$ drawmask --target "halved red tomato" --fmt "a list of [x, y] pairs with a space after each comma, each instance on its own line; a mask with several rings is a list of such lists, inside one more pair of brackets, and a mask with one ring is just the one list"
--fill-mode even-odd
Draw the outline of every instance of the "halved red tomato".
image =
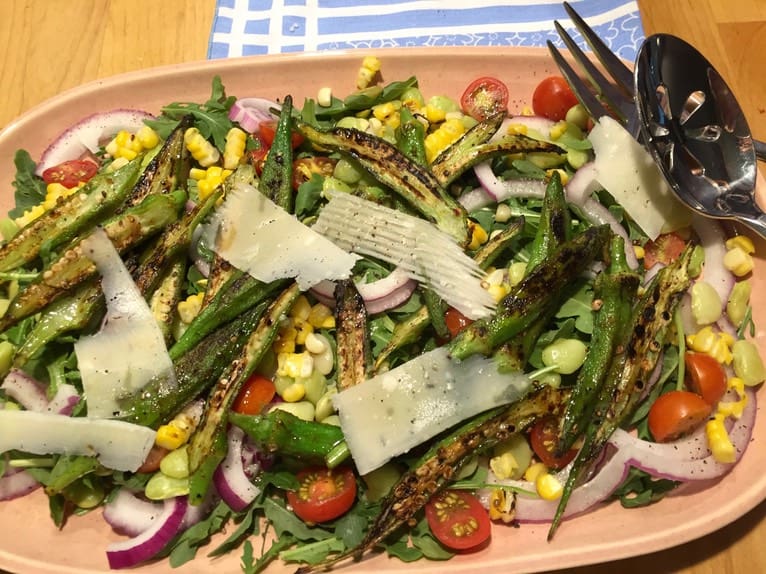
[[477, 120], [482, 121], [508, 107], [509, 93], [507, 86], [500, 80], [493, 77], [485, 76], [474, 80], [466, 89], [462, 95], [460, 101], [461, 107], [465, 113]]
[[712, 407], [701, 396], [689, 391], [675, 390], [659, 396], [650, 408], [647, 420], [649, 429], [654, 439], [658, 442], [669, 442], [680, 438], [688, 434], [697, 428], [711, 415]]
[[537, 421], [530, 431], [529, 438], [530, 445], [538, 459], [550, 469], [560, 469], [565, 467], [577, 455], [577, 450], [573, 448], [568, 451], [561, 456], [556, 456], [554, 450], [557, 443], [558, 435], [558, 430], [555, 417], [545, 417]]
[[98, 172], [98, 166], [95, 162], [87, 160], [69, 160], [45, 170], [42, 175], [45, 184], [58, 183], [67, 188], [71, 188], [76, 186], [81, 182], [87, 182]]
[[452, 338], [453, 338], [467, 326], [471, 324], [474, 321], [468, 318], [455, 308], [449, 307], [445, 314], [445, 321]]
[[339, 517], [348, 511], [353, 505], [356, 498], [356, 481], [353, 471], [347, 467], [340, 467], [335, 469], [317, 468], [304, 469], [297, 476], [300, 485], [298, 491], [287, 491], [287, 497], [288, 501], [296, 515], [306, 522], [317, 523], [329, 521]]
[[542, 116], [554, 121], [560, 121], [564, 119], [568, 110], [578, 103], [577, 98], [564, 78], [560, 76], [550, 76], [541, 81], [536, 88], [533, 94], [532, 106], [533, 110], [536, 115]]
[[669, 233], [658, 236], [656, 240], [647, 242], [644, 246], [644, 265], [645, 269], [651, 269], [655, 264], [659, 262], [666, 265], [671, 263], [677, 259], [683, 251], [686, 246], [686, 241], [676, 233]]
[[478, 499], [470, 493], [462, 490], [446, 490], [436, 494], [430, 499], [425, 508], [425, 513], [430, 530], [440, 543], [453, 550], [464, 551], [477, 549], [487, 543], [491, 535], [491, 524], [488, 513], [483, 507]]
[[231, 407], [233, 411], [241, 414], [256, 415], [260, 414], [266, 406], [271, 402], [275, 395], [276, 391], [274, 383], [269, 379], [259, 374], [255, 373], [246, 381], [240, 390]]
[[[258, 133], [268, 147], [272, 147], [278, 123], [277, 119], [259, 123]], [[291, 139], [292, 147], [295, 148], [299, 146], [304, 140], [303, 136], [299, 133], [293, 130], [291, 134]]]
[[257, 142], [257, 146], [253, 149], [249, 150], [250, 162], [255, 169], [258, 176], [262, 175], [264, 164], [270, 148], [259, 134], [254, 134], [253, 137]]
[[336, 164], [337, 160], [331, 158], [320, 156], [315, 156], [296, 159], [293, 163], [292, 185], [293, 189], [297, 191], [301, 184], [310, 180], [314, 173], [327, 177], [332, 175]]
[[727, 387], [727, 377], [722, 365], [711, 356], [705, 353], [689, 351], [685, 353], [684, 360], [688, 375], [687, 384], [692, 391], [698, 394], [710, 405], [716, 405], [726, 393]]

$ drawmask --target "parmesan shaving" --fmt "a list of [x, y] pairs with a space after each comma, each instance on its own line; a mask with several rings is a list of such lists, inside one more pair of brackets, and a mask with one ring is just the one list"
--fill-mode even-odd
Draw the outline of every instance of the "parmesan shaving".
[[101, 229], [97, 228], [95, 232], [81, 242], [83, 253], [94, 262], [102, 276], [101, 286], [105, 296], [107, 311], [102, 327], [98, 333], [80, 338], [74, 345], [88, 409], [88, 416], [98, 418], [112, 418], [123, 415], [120, 402], [133, 396], [152, 380], [161, 380], [160, 391], [167, 392], [175, 387], [176, 382], [172, 362], [168, 354], [162, 334], [148, 306], [110, 240]]
[[333, 396], [333, 402], [338, 410], [343, 432], [356, 466], [362, 475], [379, 467], [396, 456], [405, 453], [454, 425], [488, 409], [513, 402], [523, 397], [532, 385], [530, 379], [523, 373], [499, 373], [492, 358], [473, 356], [461, 362], [451, 359], [447, 347], [441, 347], [422, 355], [394, 369], [364, 381]]
[[348, 279], [358, 257], [348, 253], [302, 223], [295, 217], [278, 206], [250, 185], [239, 184], [229, 191], [223, 204], [216, 212], [211, 223], [206, 226], [204, 232], [207, 243], [215, 246], [215, 252], [237, 268], [264, 282], [287, 278], [295, 278], [299, 288], [304, 291], [324, 280]]

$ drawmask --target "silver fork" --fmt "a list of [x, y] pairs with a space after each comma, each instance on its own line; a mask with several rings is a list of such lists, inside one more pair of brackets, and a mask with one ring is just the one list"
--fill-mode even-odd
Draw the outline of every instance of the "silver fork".
[[574, 60], [588, 78], [589, 82], [583, 80], [551, 41], [547, 42], [549, 50], [560, 71], [587, 112], [595, 119], [608, 115], [620, 121], [634, 138], [640, 139], [640, 124], [634, 100], [634, 87], [633, 72], [597, 35], [568, 3], [564, 2], [564, 7], [575, 26], [591, 48], [606, 72], [612, 79], [607, 78], [558, 22], [554, 21], [557, 32], [568, 48]]

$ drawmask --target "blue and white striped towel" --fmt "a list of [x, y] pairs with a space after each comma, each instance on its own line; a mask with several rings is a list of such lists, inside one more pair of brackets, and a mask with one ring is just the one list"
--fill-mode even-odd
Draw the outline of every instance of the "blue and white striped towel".
[[[555, 18], [569, 29], [571, 25], [560, 0], [218, 0], [208, 53], [209, 59], [288, 52], [317, 51], [362, 48], [463, 45], [468, 46], [544, 46], [549, 39], [560, 46], [561, 42], [552, 24]], [[630, 61], [634, 60], [643, 32], [635, 0], [569, 0], [573, 6], [618, 55]]]

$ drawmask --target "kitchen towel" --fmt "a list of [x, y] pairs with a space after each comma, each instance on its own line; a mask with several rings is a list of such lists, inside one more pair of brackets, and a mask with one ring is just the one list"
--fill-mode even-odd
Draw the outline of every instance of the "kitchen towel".
[[[560, 0], [218, 0], [208, 53], [209, 58], [219, 58], [292, 52], [419, 46], [544, 46], [547, 40], [562, 45], [553, 25], [556, 18], [583, 47], [584, 42], [572, 27]], [[644, 36], [635, 0], [569, 0], [571, 4], [605, 42], [622, 58], [632, 61]]]

